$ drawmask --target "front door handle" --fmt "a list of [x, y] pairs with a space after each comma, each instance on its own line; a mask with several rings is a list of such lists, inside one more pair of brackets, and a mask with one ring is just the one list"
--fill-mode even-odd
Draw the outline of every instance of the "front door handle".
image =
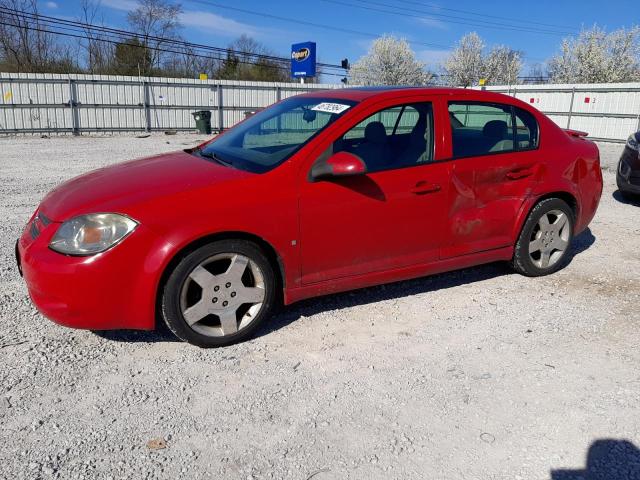
[[418, 195], [420, 195], [437, 192], [441, 190], [441, 186], [437, 184], [433, 184], [425, 181], [420, 181], [411, 189], [411, 193]]
[[523, 169], [521, 170], [517, 170], [511, 171], [506, 174], [506, 177], [511, 180], [516, 180], [528, 177], [532, 175], [534, 173], [532, 169]]

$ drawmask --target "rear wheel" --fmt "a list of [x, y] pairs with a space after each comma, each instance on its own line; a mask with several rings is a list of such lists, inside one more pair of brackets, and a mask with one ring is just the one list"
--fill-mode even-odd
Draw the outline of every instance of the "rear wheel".
[[242, 240], [222, 240], [203, 246], [184, 257], [169, 276], [162, 293], [161, 310], [164, 320], [173, 333], [180, 339], [201, 347], [224, 346], [247, 339], [273, 311], [276, 297], [274, 272], [264, 253], [253, 243]]
[[624, 190], [618, 178], [616, 180], [618, 191], [620, 195], [625, 201], [632, 202], [637, 201], [640, 199], [640, 195], [636, 195], [627, 191]]
[[524, 225], [515, 247], [511, 266], [518, 272], [527, 276], [541, 276], [555, 272], [565, 265], [573, 236], [574, 215], [572, 210], [563, 200], [556, 198], [541, 200], [531, 211]]

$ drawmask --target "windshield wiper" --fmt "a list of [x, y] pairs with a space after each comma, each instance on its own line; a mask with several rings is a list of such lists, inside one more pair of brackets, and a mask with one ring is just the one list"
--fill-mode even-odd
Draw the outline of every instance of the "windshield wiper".
[[201, 150], [199, 150], [199, 154], [203, 157], [208, 158], [213, 160], [217, 163], [227, 167], [234, 168], [235, 168], [233, 164], [222, 159], [213, 152], [205, 152]]

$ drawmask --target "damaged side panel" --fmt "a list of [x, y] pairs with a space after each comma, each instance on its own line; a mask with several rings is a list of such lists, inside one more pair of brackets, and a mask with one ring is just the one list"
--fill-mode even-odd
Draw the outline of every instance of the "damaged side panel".
[[534, 187], [539, 180], [541, 165], [535, 160], [536, 151], [487, 155], [454, 160], [453, 164], [449, 191], [450, 197], [450, 230], [449, 243], [442, 248], [441, 259], [512, 245], [513, 241], [512, 228], [526, 199], [531, 195]]

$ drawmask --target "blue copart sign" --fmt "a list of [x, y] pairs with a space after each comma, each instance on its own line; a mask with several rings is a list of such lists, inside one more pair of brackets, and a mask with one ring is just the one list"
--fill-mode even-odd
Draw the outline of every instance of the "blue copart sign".
[[316, 76], [316, 46], [315, 42], [304, 42], [302, 43], [293, 44], [291, 50], [291, 73], [292, 77], [312, 77]]

